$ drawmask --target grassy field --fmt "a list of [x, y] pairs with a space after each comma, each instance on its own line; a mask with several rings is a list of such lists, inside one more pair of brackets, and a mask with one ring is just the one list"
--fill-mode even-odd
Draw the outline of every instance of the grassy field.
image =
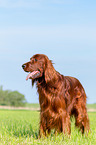
[[[40, 107], [38, 103], [37, 104], [35, 103], [36, 104], [30, 103], [26, 103], [25, 107], [34, 108], [39, 108]], [[90, 109], [96, 109], [96, 103], [92, 104], [87, 104], [87, 108]]]
[[25, 107], [34, 108], [39, 108], [41, 106], [37, 103], [26, 103]]
[[87, 108], [90, 109], [96, 109], [96, 103], [92, 104], [87, 104]]
[[89, 136], [83, 135], [82, 137], [82, 135], [74, 126], [74, 119], [72, 119], [71, 132], [71, 136], [69, 137], [62, 135], [64, 134], [59, 134], [55, 136], [52, 131], [50, 136], [45, 138], [37, 139], [38, 135], [39, 127], [39, 112], [37, 111], [17, 110], [0, 110], [0, 145], [96, 145], [96, 112], [91, 112], [87, 114], [89, 114], [91, 131], [90, 132], [88, 135]]

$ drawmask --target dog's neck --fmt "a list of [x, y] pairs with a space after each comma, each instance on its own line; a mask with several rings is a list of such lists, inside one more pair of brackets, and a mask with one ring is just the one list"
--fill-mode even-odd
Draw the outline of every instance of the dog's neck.
[[50, 81], [46, 82], [45, 77], [44, 75], [38, 79], [37, 80], [37, 87], [42, 87], [47, 88], [45, 87], [50, 88], [57, 88], [58, 86], [58, 80], [59, 82], [61, 78], [60, 77], [58, 72], [56, 72], [56, 73], [52, 80], [50, 78]]

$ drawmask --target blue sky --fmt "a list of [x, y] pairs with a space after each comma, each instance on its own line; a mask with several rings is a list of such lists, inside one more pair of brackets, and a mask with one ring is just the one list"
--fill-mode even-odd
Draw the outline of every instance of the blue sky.
[[42, 53], [48, 55], [49, 59], [53, 60], [55, 69], [61, 73], [61, 74], [66, 75], [72, 76], [78, 78], [84, 87], [88, 97], [87, 102], [90, 103], [96, 103], [96, 92], [95, 94], [96, 86], [96, 1], [94, 0], [91, 1], [87, 0], [47, 0], [49, 1], [43, 0], [0, 0], [0, 85], [3, 85], [4, 90], [8, 89], [11, 90], [17, 90], [21, 93], [24, 94], [28, 102], [32, 102], [33, 103], [38, 102], [38, 95], [35, 87], [31, 88], [31, 80], [26, 81], [26, 73], [22, 70], [21, 65], [25, 62], [29, 61], [29, 58], [33, 55], [37, 53]]

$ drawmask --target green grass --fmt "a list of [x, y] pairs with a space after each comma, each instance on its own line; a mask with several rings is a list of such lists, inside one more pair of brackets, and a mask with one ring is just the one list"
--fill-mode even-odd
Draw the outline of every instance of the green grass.
[[87, 104], [87, 108], [90, 109], [96, 109], [96, 103], [92, 104]]
[[77, 131], [79, 130], [74, 127], [74, 119], [72, 119], [71, 132], [71, 136], [69, 137], [62, 134], [54, 135], [52, 132], [50, 136], [45, 138], [37, 139], [39, 128], [39, 112], [37, 111], [21, 111], [13, 110], [15, 111], [7, 110], [0, 110], [0, 145], [96, 145], [96, 112], [87, 113], [89, 114], [89, 115], [91, 131], [89, 132], [88, 136], [84, 135], [82, 136], [81, 132]]
[[34, 108], [39, 108], [41, 106], [37, 103], [26, 103], [25, 107]]
[[[26, 103], [25, 107], [34, 108], [39, 108], [41, 106], [37, 103]], [[87, 108], [90, 109], [91, 108], [92, 109], [96, 109], [96, 103], [92, 104], [87, 104]]]

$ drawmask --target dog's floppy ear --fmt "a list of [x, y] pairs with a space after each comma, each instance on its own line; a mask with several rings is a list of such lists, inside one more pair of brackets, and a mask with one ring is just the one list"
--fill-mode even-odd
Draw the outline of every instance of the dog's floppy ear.
[[50, 83], [51, 84], [55, 83], [55, 82], [57, 78], [56, 70], [55, 70], [53, 66], [52, 61], [47, 58], [46, 57], [45, 68], [45, 79], [46, 83]]

